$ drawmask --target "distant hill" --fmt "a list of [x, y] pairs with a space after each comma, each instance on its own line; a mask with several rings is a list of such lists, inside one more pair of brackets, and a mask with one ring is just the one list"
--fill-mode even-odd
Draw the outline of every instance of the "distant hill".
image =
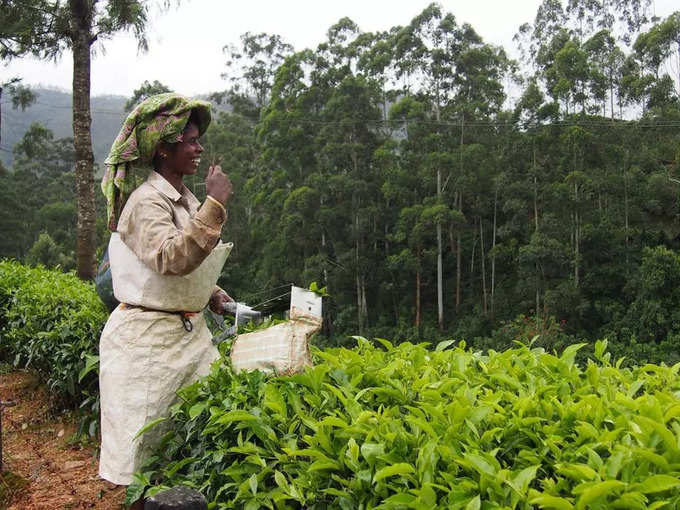
[[[36, 121], [53, 131], [55, 138], [72, 137], [72, 100], [71, 93], [55, 89], [43, 88], [33, 88], [37, 95], [37, 101], [24, 111], [20, 109], [14, 110], [8, 100], [3, 100], [2, 109], [2, 130], [0, 142], [0, 159], [6, 167], [10, 167], [13, 159], [12, 148], [19, 142], [30, 125]], [[124, 106], [128, 98], [124, 96], [107, 95], [91, 97], [92, 135], [93, 149], [96, 162], [102, 167], [112, 143], [119, 131], [122, 123], [128, 113], [124, 111]], [[217, 110], [226, 110], [228, 106], [217, 106]]]
[[[72, 102], [71, 93], [53, 89], [33, 89], [37, 96], [37, 101], [24, 111], [20, 109], [14, 110], [9, 103], [3, 101], [2, 110], [2, 131], [0, 145], [0, 158], [5, 166], [10, 166], [13, 159], [12, 148], [19, 142], [30, 125], [36, 121], [53, 131], [55, 138], [72, 137]], [[91, 98], [92, 132], [93, 148], [96, 162], [102, 164], [109, 150], [113, 140], [117, 134], [126, 115], [124, 111], [124, 105], [128, 98], [121, 96], [97, 96]]]

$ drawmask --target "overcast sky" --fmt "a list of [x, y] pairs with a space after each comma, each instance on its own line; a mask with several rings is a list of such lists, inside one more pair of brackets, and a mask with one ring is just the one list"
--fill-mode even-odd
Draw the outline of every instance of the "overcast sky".
[[[188, 95], [224, 90], [228, 84], [219, 76], [225, 71], [222, 47], [227, 44], [236, 44], [243, 32], [278, 34], [297, 49], [314, 48], [324, 40], [327, 29], [345, 15], [367, 32], [386, 30], [396, 25], [405, 25], [428, 5], [431, 0], [185, 0], [165, 13], [153, 12], [148, 27], [149, 53], [139, 54], [133, 37], [126, 34], [119, 35], [105, 42], [104, 49], [94, 56], [92, 66], [92, 95], [115, 94], [129, 96], [145, 80], [158, 80], [178, 92]], [[458, 23], [470, 23], [486, 42], [504, 46], [513, 55], [515, 51], [512, 38], [520, 24], [533, 21], [539, 0], [441, 0], [441, 4], [445, 11], [453, 13]], [[67, 90], [71, 89], [72, 71], [71, 56], [68, 52], [55, 64], [26, 59], [15, 61], [6, 67], [0, 67], [0, 81], [15, 76], [21, 76], [26, 84], [53, 86]], [[677, 0], [656, 0], [654, 8], [658, 16], [665, 17], [679, 8]]]

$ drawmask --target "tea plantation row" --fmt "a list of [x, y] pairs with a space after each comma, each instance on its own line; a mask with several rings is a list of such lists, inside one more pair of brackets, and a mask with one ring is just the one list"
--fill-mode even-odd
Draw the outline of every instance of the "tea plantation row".
[[99, 334], [107, 318], [107, 313], [92, 285], [82, 281], [74, 275], [38, 267], [25, 266], [15, 261], [2, 260], [0, 264], [0, 360], [9, 362], [18, 367], [28, 367], [36, 371], [43, 382], [50, 388], [54, 406], [58, 408], [80, 407], [83, 411], [81, 433], [96, 434], [98, 421], [98, 395], [97, 358]]
[[[374, 344], [358, 337], [356, 349], [313, 350], [317, 366], [303, 374], [287, 377], [266, 377], [259, 373], [233, 374], [227, 361], [215, 366], [209, 377], [180, 391], [181, 400], [166, 421], [157, 425], [168, 429], [162, 444], [128, 492], [129, 499], [180, 483], [197, 488], [208, 497], [212, 508], [343, 509], [451, 508], [470, 509], [512, 508], [581, 509], [615, 508], [630, 509], [680, 508], [680, 364], [672, 367], [653, 365], [625, 368], [610, 359], [605, 342], [597, 342], [594, 358], [583, 363], [575, 362], [580, 345], [570, 346], [559, 356], [529, 345], [501, 352], [478, 353], [447, 341], [434, 348], [406, 343], [395, 346], [384, 340]], [[53, 391], [55, 403], [63, 407], [82, 406], [90, 434], [97, 434], [97, 342], [106, 314], [93, 289], [73, 276], [3, 260], [0, 264], [0, 360], [34, 368]]]
[[267, 378], [259, 373], [234, 374], [227, 363], [216, 367], [207, 379], [181, 390], [182, 402], [173, 408], [169, 428], [163, 443], [129, 492], [131, 499], [156, 482], [153, 491], [179, 483], [195, 487], [208, 496], [213, 508], [398, 509], [475, 509], [508, 508], [585, 509], [610, 508], [633, 509], [680, 508], [680, 364], [671, 368], [653, 365], [624, 369], [611, 364], [604, 341], [595, 346], [595, 360], [580, 367], [574, 360], [581, 345], [569, 346], [559, 357], [529, 346], [485, 354], [441, 343], [434, 351], [423, 345], [379, 343], [376, 347], [360, 337], [356, 349], [315, 350], [317, 365], [306, 373], [288, 377]]

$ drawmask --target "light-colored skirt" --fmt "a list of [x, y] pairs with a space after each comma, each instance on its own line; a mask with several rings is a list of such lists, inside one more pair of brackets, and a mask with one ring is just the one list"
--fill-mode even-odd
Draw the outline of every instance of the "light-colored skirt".
[[119, 305], [110, 316], [102, 333], [100, 346], [101, 445], [99, 475], [110, 482], [120, 485], [130, 485], [132, 476], [140, 467], [145, 458], [167, 430], [162, 423], [136, 439], [137, 432], [146, 424], [168, 414], [169, 409], [177, 400], [176, 391], [209, 373], [211, 364], [219, 357], [217, 349], [212, 345], [211, 336], [201, 312], [192, 318], [193, 330], [186, 332], [179, 315]]

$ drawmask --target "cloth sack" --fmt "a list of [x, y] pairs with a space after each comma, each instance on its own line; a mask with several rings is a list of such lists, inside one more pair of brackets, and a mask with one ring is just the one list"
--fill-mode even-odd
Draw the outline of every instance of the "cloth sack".
[[122, 240], [119, 233], [113, 232], [108, 247], [113, 284], [113, 291], [116, 299], [121, 302], [154, 310], [173, 311], [200, 311], [207, 305], [228, 256], [233, 246], [232, 243], [219, 243], [198, 268], [186, 275], [163, 275], [154, 271], [141, 261], [135, 254]]
[[308, 343], [310, 336], [321, 329], [322, 322], [320, 318], [300, 316], [293, 319], [259, 331], [238, 335], [233, 344], [230, 355], [233, 367], [236, 372], [244, 370], [257, 370], [278, 375], [291, 375], [301, 371], [308, 366], [312, 366], [312, 362]]

